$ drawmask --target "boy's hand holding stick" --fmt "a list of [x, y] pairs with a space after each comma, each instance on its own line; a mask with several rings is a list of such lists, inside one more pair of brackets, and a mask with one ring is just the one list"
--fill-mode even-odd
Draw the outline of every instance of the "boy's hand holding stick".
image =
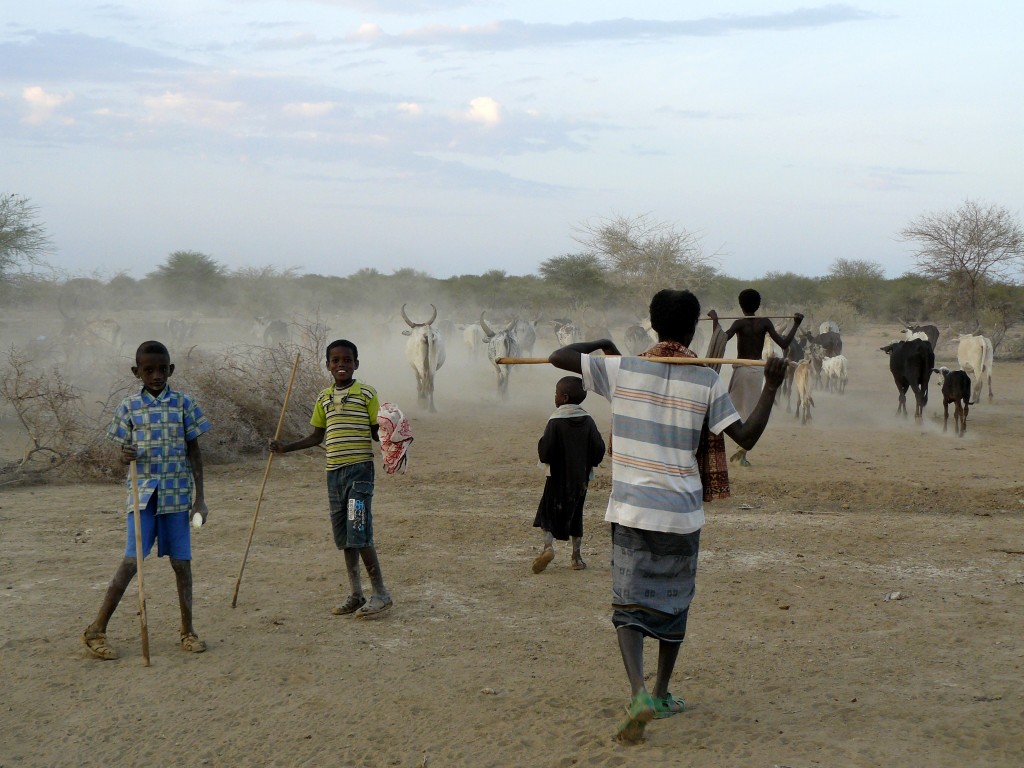
[[[236, 607], [237, 599], [244, 568], [253, 537], [265, 488], [275, 453], [272, 450], [269, 454], [259, 493], [255, 511], [251, 526], [245, 551], [234, 589], [231, 605], [232, 608]], [[284, 399], [280, 416], [274, 436], [275, 442], [279, 438], [298, 365], [300, 357], [299, 353], [296, 353], [286, 393]]]
[[130, 462], [130, 475], [134, 512], [134, 519], [133, 524], [135, 540], [138, 587], [139, 610], [141, 629], [141, 638], [143, 661], [143, 666], [150, 667], [149, 642], [143, 575], [143, 549], [141, 529], [140, 496], [138, 486], [138, 477], [134, 446], [130, 446], [132, 453], [132, 458]]

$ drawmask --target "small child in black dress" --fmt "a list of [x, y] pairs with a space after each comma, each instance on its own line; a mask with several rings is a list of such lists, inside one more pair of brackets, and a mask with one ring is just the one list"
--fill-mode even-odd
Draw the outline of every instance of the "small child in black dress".
[[596, 466], [600, 464], [605, 452], [605, 444], [593, 419], [580, 405], [587, 395], [581, 378], [569, 376], [558, 380], [555, 391], [555, 411], [548, 420], [546, 428], [538, 444], [539, 460], [548, 466], [548, 474], [533, 525], [542, 529], [544, 536], [544, 548], [532, 564], [534, 574], [542, 572], [554, 558], [553, 540], [572, 540], [571, 566], [575, 571], [587, 568], [580, 551], [583, 532], [583, 510], [589, 481]]

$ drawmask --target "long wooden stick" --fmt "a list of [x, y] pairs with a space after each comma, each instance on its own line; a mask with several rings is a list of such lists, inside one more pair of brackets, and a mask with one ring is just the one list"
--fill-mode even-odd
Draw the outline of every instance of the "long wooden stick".
[[[245, 551], [233, 593], [231, 607], [235, 609], [241, 581], [250, 547], [252, 542], [265, 489], [275, 453], [270, 452], [262, 481]], [[291, 374], [274, 437], [275, 441], [279, 438], [299, 361], [300, 355], [296, 353]]]
[[[766, 360], [719, 358], [710, 358], [660, 357], [646, 357], [642, 359], [657, 362], [682, 365], [711, 365], [730, 364], [736, 366], [749, 366], [762, 367], [766, 365]], [[495, 359], [495, 363], [503, 365], [519, 365], [546, 364], [550, 361], [547, 358], [499, 357]]]
[[139, 609], [143, 666], [150, 667], [149, 641], [147, 616], [143, 574], [143, 561], [144, 557], [141, 528], [140, 497], [138, 486], [138, 476], [136, 462], [134, 458], [130, 463], [130, 479], [132, 490], [134, 517], [133, 523], [136, 553]]
[[[727, 320], [752, 319], [769, 319], [792, 320], [793, 316], [789, 315], [787, 316], [746, 316], [718, 317], [718, 321]], [[705, 317], [699, 317], [698, 321], [709, 321], [713, 318]]]

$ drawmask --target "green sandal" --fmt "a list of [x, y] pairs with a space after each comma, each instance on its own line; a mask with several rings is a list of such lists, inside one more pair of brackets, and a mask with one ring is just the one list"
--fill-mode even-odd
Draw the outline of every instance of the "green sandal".
[[684, 712], [686, 705], [683, 698], [674, 696], [668, 692], [664, 698], [654, 698], [655, 708], [655, 719], [663, 719]]
[[648, 722], [656, 717], [656, 701], [647, 690], [642, 690], [631, 699], [626, 709], [628, 717], [619, 727], [616, 733], [615, 739], [620, 742], [633, 744], [638, 743], [642, 740], [646, 724]]

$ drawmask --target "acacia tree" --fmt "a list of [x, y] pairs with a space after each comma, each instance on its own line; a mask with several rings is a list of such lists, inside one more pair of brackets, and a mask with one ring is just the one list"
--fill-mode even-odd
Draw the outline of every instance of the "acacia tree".
[[1006, 208], [995, 205], [984, 205], [967, 200], [957, 210], [925, 214], [914, 220], [898, 233], [901, 240], [914, 243], [914, 258], [918, 274], [938, 280], [951, 289], [949, 296], [952, 308], [967, 319], [979, 324], [984, 290], [995, 283], [1012, 282], [1024, 266], [1024, 233], [1019, 222]]
[[173, 299], [190, 299], [202, 302], [215, 302], [222, 298], [222, 292], [226, 279], [226, 269], [211, 257], [197, 251], [176, 251], [169, 256], [165, 264], [159, 265], [155, 271], [147, 275], [164, 287]]
[[[884, 276], [884, 271], [881, 265], [876, 262], [864, 260], [837, 258], [829, 268], [827, 289], [834, 299], [852, 305], [859, 313], [863, 313], [873, 304], [877, 305], [877, 298]], [[874, 294], [876, 301], [870, 301]]]
[[586, 248], [586, 252], [596, 257], [609, 276], [624, 292], [632, 302], [645, 306], [653, 293], [665, 287], [698, 289], [711, 281], [717, 272], [710, 263], [713, 257], [705, 254], [699, 234], [678, 228], [671, 224], [653, 220], [648, 214], [630, 217], [622, 215], [586, 222], [578, 226], [574, 239]]
[[14, 194], [0, 195], [0, 283], [11, 281], [12, 274], [29, 266], [38, 266], [43, 264], [43, 257], [51, 250], [51, 243], [43, 225], [36, 220], [37, 208], [29, 202], [27, 198]]
[[540, 263], [539, 272], [542, 278], [562, 291], [571, 298], [573, 304], [572, 311], [578, 311], [581, 307], [591, 305], [607, 296], [609, 287], [606, 278], [605, 269], [598, 257], [592, 253], [566, 254], [549, 258]]

